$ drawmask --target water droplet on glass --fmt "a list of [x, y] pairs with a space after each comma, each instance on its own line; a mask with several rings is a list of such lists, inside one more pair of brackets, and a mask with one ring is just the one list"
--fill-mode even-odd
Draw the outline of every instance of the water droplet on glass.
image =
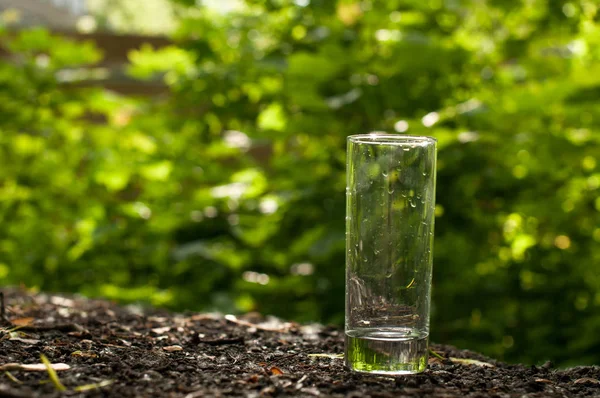
[[394, 193], [394, 189], [393, 188], [389, 188], [388, 191], [389, 194], [393, 194]]
[[383, 177], [387, 177], [388, 175], [388, 173], [384, 171], [383, 170], [382, 175]]
[[409, 201], [409, 202], [411, 206], [411, 207], [415, 208], [416, 207], [416, 203], [412, 200]]
[[403, 150], [408, 152], [410, 149], [409, 147], [404, 147]]

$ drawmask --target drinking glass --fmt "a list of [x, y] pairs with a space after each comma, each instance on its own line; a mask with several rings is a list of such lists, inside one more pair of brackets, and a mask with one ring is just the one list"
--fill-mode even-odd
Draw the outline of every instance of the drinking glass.
[[346, 275], [345, 364], [353, 371], [387, 374], [407, 374], [423, 372], [427, 367], [435, 200], [436, 160], [436, 140], [429, 137], [373, 133], [349, 136], [347, 142]]

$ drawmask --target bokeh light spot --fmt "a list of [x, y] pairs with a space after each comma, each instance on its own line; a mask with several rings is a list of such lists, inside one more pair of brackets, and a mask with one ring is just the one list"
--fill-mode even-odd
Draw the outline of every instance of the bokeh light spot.
[[560, 235], [556, 237], [554, 241], [554, 245], [558, 248], [562, 250], [564, 250], [568, 249], [571, 245], [571, 241], [569, 237], [565, 235]]

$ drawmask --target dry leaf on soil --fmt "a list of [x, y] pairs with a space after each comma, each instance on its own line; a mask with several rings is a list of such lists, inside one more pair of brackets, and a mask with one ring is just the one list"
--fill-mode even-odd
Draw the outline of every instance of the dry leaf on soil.
[[23, 318], [19, 318], [11, 320], [11, 323], [16, 326], [26, 326], [30, 324], [34, 321], [34, 318], [32, 317], [25, 317]]
[[450, 357], [449, 359], [453, 362], [465, 365], [474, 365], [484, 367], [495, 367], [494, 365], [486, 362], [478, 361], [479, 360], [460, 358]]

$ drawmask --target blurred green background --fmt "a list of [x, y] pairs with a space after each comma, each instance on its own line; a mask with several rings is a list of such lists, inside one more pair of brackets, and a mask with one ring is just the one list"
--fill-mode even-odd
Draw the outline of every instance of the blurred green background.
[[[436, 137], [439, 142], [432, 327], [432, 340], [475, 350], [506, 361], [538, 363], [551, 359], [561, 366], [600, 363], [600, 12], [597, 1], [507, 0], [378, 0], [118, 1], [88, 1], [75, 19], [75, 34], [23, 22], [27, 15], [3, 2], [0, 63], [0, 285], [18, 285], [49, 291], [70, 291], [128, 302], [141, 301], [177, 310], [258, 311], [300, 321], [343, 322], [344, 282], [345, 136], [377, 130]], [[114, 49], [133, 37], [143, 45]], [[111, 56], [125, 50], [123, 62]]]

